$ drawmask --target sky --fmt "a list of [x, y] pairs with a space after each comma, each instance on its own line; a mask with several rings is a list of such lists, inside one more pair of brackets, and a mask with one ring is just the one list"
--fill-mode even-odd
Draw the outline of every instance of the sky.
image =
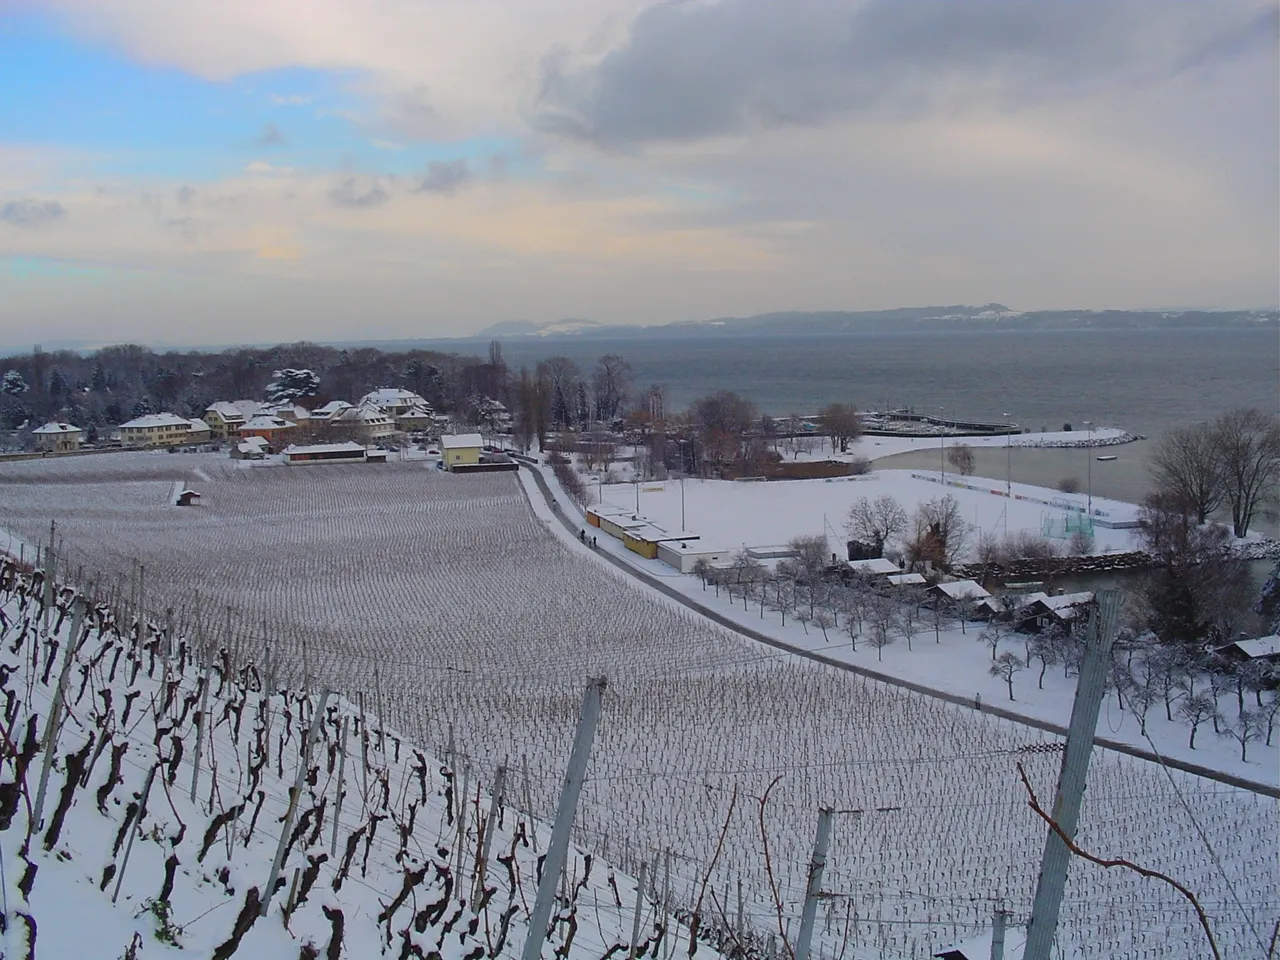
[[577, 319], [646, 324], [783, 310], [856, 309], [998, 301], [1014, 308], [1273, 307], [1280, 299], [1280, 16], [1271, 0], [293, 0], [0, 0], [0, 347], [123, 340], [177, 345], [463, 336], [500, 321]]

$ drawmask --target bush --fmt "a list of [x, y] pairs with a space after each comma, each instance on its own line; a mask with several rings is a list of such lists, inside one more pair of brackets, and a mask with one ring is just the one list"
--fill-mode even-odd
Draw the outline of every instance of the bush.
[[855, 458], [849, 462], [850, 475], [864, 475], [869, 474], [872, 470], [872, 463], [869, 459], [863, 458]]
[[1064, 477], [1057, 482], [1056, 489], [1060, 492], [1070, 494], [1079, 493], [1082, 487], [1081, 480], [1077, 477]]
[[1068, 552], [1074, 556], [1086, 556], [1093, 553], [1095, 546], [1095, 538], [1092, 534], [1084, 530], [1076, 530], [1068, 542]]

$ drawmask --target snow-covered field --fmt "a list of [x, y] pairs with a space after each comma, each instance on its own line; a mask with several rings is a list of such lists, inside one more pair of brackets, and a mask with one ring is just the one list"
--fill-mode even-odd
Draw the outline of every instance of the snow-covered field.
[[[851, 505], [862, 497], [892, 496], [912, 515], [920, 502], [945, 495], [954, 496], [971, 531], [970, 542], [975, 548], [980, 536], [996, 537], [1025, 531], [1040, 536], [1046, 519], [1060, 523], [1070, 509], [1086, 510], [1088, 498], [1021, 484], [1012, 484], [1012, 498], [1005, 496], [1005, 483], [948, 473], [945, 487], [938, 472], [887, 470], [850, 478], [765, 483], [691, 479], [682, 482], [673, 480], [599, 486], [599, 495], [604, 501], [634, 512], [638, 493], [640, 515], [671, 531], [685, 530], [698, 534], [701, 542], [713, 548], [737, 550], [745, 546], [784, 544], [798, 536], [825, 535], [831, 552], [843, 556], [847, 539], [844, 524]], [[1132, 530], [1112, 529], [1096, 524], [1094, 532], [1094, 553], [1134, 550]], [[1137, 518], [1135, 506], [1093, 496], [1094, 516], [1102, 519], [1128, 521]], [[1058, 541], [1064, 552], [1068, 541]], [[597, 487], [588, 491], [596, 498]]]
[[[786, 921], [793, 935], [819, 804], [864, 812], [837, 816], [825, 888], [846, 895], [825, 902], [819, 926], [826, 955], [918, 957], [979, 930], [999, 903], [1025, 923], [1044, 836], [1016, 777], [1015, 763], [1023, 762], [1042, 797], [1052, 794], [1059, 756], [1039, 749], [1055, 737], [780, 654], [710, 624], [555, 536], [510, 475], [449, 476], [417, 464], [264, 470], [242, 469], [214, 456], [124, 455], [100, 458], [97, 475], [57, 476], [61, 463], [0, 464], [1, 524], [30, 544], [43, 541], [53, 518], [71, 571], [122, 598], [137, 594], [131, 559], [141, 561], [147, 605], [244, 652], [268, 649], [284, 675], [383, 702], [387, 722], [442, 756], [450, 733], [485, 781], [504, 758], [528, 757], [534, 812], [550, 815], [586, 677], [608, 675], [610, 686], [578, 822], [578, 841], [625, 868], [673, 849], [673, 896], [689, 906], [706, 874], [721, 905], [742, 878], [749, 925], [762, 932], [775, 928], [759, 826], [760, 796], [781, 775], [763, 815]], [[1080, 835], [1085, 847], [1168, 871], [1198, 890], [1228, 956], [1261, 957], [1277, 913], [1278, 869], [1270, 850], [1280, 819], [1274, 800], [1102, 751], [1095, 754]], [[1073, 866], [1059, 940], [1069, 956], [1196, 958], [1205, 954], [1194, 916], [1182, 899], [1161, 885], [1079, 864]], [[168, 507], [169, 473], [177, 471], [204, 495], [198, 508]], [[728, 819], [724, 850], [711, 867], [721, 826]]]
[[[236, 958], [436, 956], [450, 960], [519, 957], [550, 830], [523, 811], [517, 771], [493, 820], [489, 785], [476, 783], [463, 758], [452, 764], [424, 754], [355, 703], [331, 696], [319, 718], [317, 694], [274, 689], [251, 663], [237, 669], [228, 658], [164, 635], [162, 622], [123, 625], [107, 604], [92, 604], [80, 630], [69, 591], [59, 596], [47, 622], [41, 582], [0, 568], [0, 664], [9, 700], [6, 721], [21, 756], [6, 755], [0, 780], [0, 847], [6, 927], [0, 947], [6, 957], [93, 958], [180, 956]], [[585, 960], [628, 946], [636, 908], [636, 881], [572, 849], [566, 872], [571, 894], [556, 906], [546, 950]], [[645, 953], [668, 956], [687, 931], [662, 908], [660, 883], [639, 904], [639, 939]], [[42, 812], [43, 747], [60, 678], [69, 680]], [[301, 778], [304, 734], [315, 723], [305, 773]], [[294, 782], [302, 783], [293, 819], [285, 821]], [[80, 645], [69, 668], [63, 665], [75, 637]], [[275, 861], [279, 886], [266, 896]]]

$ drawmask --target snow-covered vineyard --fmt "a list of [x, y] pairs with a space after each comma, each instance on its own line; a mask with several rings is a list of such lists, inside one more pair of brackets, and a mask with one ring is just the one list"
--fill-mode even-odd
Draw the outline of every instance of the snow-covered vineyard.
[[[4, 957], [151, 957], [178, 947], [191, 955], [224, 958], [452, 957], [474, 959], [518, 956], [525, 938], [547, 832], [509, 797], [495, 803], [486, 787], [418, 749], [355, 702], [278, 687], [270, 665], [235, 664], [226, 648], [197, 644], [147, 617], [137, 621], [121, 605], [90, 601], [6, 562], [0, 569], [0, 670], [5, 698], [6, 753], [0, 783], [0, 850], [4, 864]], [[660, 889], [636, 903], [636, 882], [580, 852], [570, 858], [548, 944], [560, 957], [600, 957], [634, 945], [644, 956], [670, 955], [688, 931], [661, 909]]]
[[[1016, 774], [1022, 762], [1041, 796], [1051, 796], [1059, 759], [1049, 735], [782, 655], [720, 629], [559, 542], [534, 515], [514, 477], [452, 477], [411, 464], [318, 471], [242, 470], [210, 456], [123, 455], [78, 461], [0, 466], [4, 525], [25, 557], [48, 540], [51, 519], [60, 571], [120, 612], [144, 606], [156, 627], [188, 638], [189, 650], [225, 647], [239, 666], [253, 659], [298, 693], [330, 686], [345, 699], [324, 725], [315, 798], [335, 795], [327, 767], [344, 716], [363, 698], [366, 710], [472, 783], [489, 783], [503, 762], [537, 818], [551, 819], [586, 677], [605, 675], [610, 681], [574, 840], [629, 873], [667, 874], [672, 903], [736, 926], [741, 881], [743, 926], [759, 935], [794, 935], [819, 805], [837, 808], [815, 948], [824, 958], [920, 957], [979, 932], [999, 905], [1026, 922], [1044, 834]], [[1226, 957], [1265, 957], [1279, 910], [1280, 872], [1273, 855], [1280, 813], [1274, 800], [1101, 751], [1094, 758], [1079, 839], [1085, 848], [1169, 872], [1200, 894]], [[1058, 938], [1065, 957], [1191, 957], [1207, 954], [1194, 912], [1163, 884], [1075, 863]], [[422, 861], [453, 861], [440, 763], [432, 760], [422, 802], [410, 743], [401, 743], [399, 765], [384, 737], [388, 786], [401, 825], [414, 798], [426, 846]], [[597, 896], [572, 951], [602, 956], [627, 937], [630, 915], [594, 870]], [[149, 746], [114, 794], [126, 806], [156, 754], [143, 714], [153, 685], [144, 656], [130, 720], [120, 719], [127, 688], [98, 709]], [[242, 802], [257, 755], [254, 711], [245, 711], [240, 745], [214, 746], [220, 775], [231, 779], [221, 811]], [[205, 956], [230, 929], [260, 873], [233, 878], [234, 897], [215, 880], [186, 902], [218, 906], [216, 932], [185, 942]], [[389, 925], [373, 921], [402, 885], [395, 820], [377, 830], [387, 856], [382, 904], [367, 900], [367, 951], [347, 945], [345, 956], [372, 956]], [[288, 746], [269, 755], [275, 784], [249, 843], [273, 845], [292, 772]], [[170, 792], [190, 828], [178, 847], [202, 842], [211, 811], [181, 805], [192, 769], [190, 738]], [[164, 874], [167, 820], [159, 841], [138, 841], [152, 857], [134, 896], [154, 899]], [[314, 893], [291, 925], [325, 949], [332, 927]], [[75, 817], [96, 816], [92, 795], [106, 774], [97, 766], [71, 807]], [[172, 508], [167, 495], [178, 478], [203, 494], [198, 508]], [[341, 834], [348, 835], [373, 815], [357, 796], [343, 812]], [[93, 898], [103, 865], [77, 847], [78, 879], [92, 875]], [[110, 852], [121, 813], [108, 825], [84, 829]], [[433, 866], [412, 910], [440, 899]], [[242, 948], [244, 956], [291, 956], [301, 941], [287, 947]], [[407, 905], [393, 920], [391, 955], [407, 955], [395, 935], [411, 915]], [[294, 699], [289, 737], [296, 738], [310, 708]], [[60, 742], [59, 758], [80, 747], [88, 722]], [[283, 936], [276, 903], [274, 924], [256, 925], [247, 937]], [[257, 708], [253, 682], [223, 692]], [[323, 846], [291, 851], [284, 876]], [[88, 682], [72, 714], [87, 718], [92, 700]], [[534, 871], [533, 852], [518, 848], [520, 871]], [[490, 909], [495, 938], [505, 902]], [[331, 885], [332, 862], [312, 882]], [[511, 847], [512, 823], [494, 841]], [[185, 698], [198, 672], [189, 659]], [[276, 699], [277, 737], [286, 704]], [[41, 677], [32, 695], [50, 696]]]

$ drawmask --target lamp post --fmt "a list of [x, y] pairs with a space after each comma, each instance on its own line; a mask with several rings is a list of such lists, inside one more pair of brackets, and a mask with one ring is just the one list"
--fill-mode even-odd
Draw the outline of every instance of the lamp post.
[[939, 422], [940, 436], [940, 463], [941, 481], [945, 486], [945, 426], [943, 414], [945, 413], [945, 407], [939, 406], [940, 414]]
[[1010, 413], [1006, 412], [1001, 415], [1005, 418], [1006, 440], [1007, 463], [1006, 484], [1006, 493], [1008, 498], [1011, 498], [1011, 434], [1009, 430], [1009, 421]]
[[1092, 513], [1092, 499], [1091, 482], [1092, 462], [1093, 458], [1092, 449], [1092, 421], [1083, 421], [1088, 431], [1088, 437], [1086, 449], [1087, 453], [1087, 514], [1091, 519]]

